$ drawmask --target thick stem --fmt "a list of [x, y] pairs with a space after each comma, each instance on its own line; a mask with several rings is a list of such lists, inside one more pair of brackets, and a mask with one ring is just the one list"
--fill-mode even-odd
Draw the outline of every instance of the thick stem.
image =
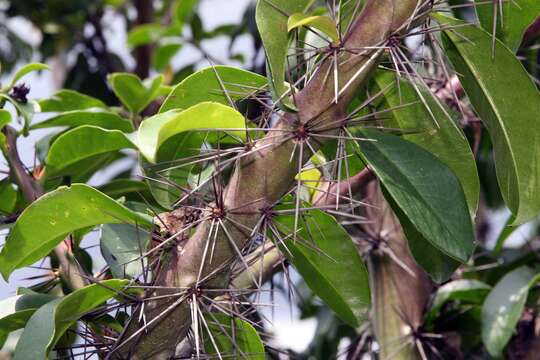
[[[262, 209], [277, 201], [292, 187], [298, 168], [299, 147], [305, 146], [303, 163], [307, 160], [309, 152], [307, 146], [290, 138], [289, 134], [303, 124], [316, 119], [320, 129], [328, 127], [327, 133], [337, 133], [336, 121], [344, 119], [345, 110], [357, 91], [376, 67], [381, 51], [372, 48], [383, 45], [391, 34], [402, 29], [414, 14], [422, 0], [369, 0], [366, 4], [363, 11], [355, 21], [339, 55], [339, 82], [340, 94], [339, 101], [335, 102], [335, 97], [332, 66], [333, 59], [327, 59], [306, 87], [294, 97], [298, 112], [284, 115], [276, 126], [276, 130], [255, 144], [256, 151], [239, 162], [224, 193], [225, 209], [242, 209], [242, 214], [229, 214], [222, 220], [227, 230], [218, 232], [212, 260], [204, 257], [206, 245], [210, 238], [211, 221], [201, 223], [182, 251], [179, 261], [172, 264], [168, 271], [170, 275], [167, 286], [192, 287], [197, 283], [197, 278], [219, 273], [221, 278], [203, 286], [222, 288], [226, 286], [229, 277], [227, 268], [236, 258], [234, 247], [243, 248], [249, 240], [250, 230], [260, 221]], [[140, 327], [136, 320], [132, 320], [125, 335], [118, 342], [123, 348], [114, 357], [138, 359], [152, 358], [159, 359], [173, 356], [179, 337], [183, 337], [190, 325], [189, 316], [185, 308], [178, 306], [174, 311], [147, 326], [144, 335], [131, 344], [125, 344]], [[158, 309], [146, 319], [163, 312], [174, 300], [170, 299], [153, 308]], [[170, 330], [178, 324], [178, 318], [184, 321], [173, 335]], [[291, 163], [290, 158], [296, 147], [296, 152]]]

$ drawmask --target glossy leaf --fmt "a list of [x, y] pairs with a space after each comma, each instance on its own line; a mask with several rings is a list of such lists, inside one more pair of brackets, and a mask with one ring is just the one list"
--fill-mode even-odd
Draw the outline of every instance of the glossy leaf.
[[[484, 2], [480, 0], [475, 0], [476, 4], [475, 9], [481, 25], [486, 31], [493, 35], [494, 5], [496, 8], [497, 26], [495, 35], [500, 40], [509, 48], [516, 53], [522, 41], [523, 36], [528, 27], [540, 16], [540, 2], [536, 0], [502, 1]], [[498, 6], [502, 6], [502, 19], [501, 12]], [[496, 51], [495, 56], [498, 55]]]
[[73, 231], [101, 224], [120, 223], [131, 223], [147, 228], [152, 228], [152, 221], [132, 211], [96, 190], [84, 184], [75, 184], [70, 187], [61, 187], [56, 190], [44, 195], [26, 208], [18, 218], [10, 233], [0, 254], [0, 271], [6, 280], [13, 270], [32, 264], [48, 254], [67, 235]]
[[148, 247], [148, 243], [150, 238], [150, 233], [142, 228], [129, 224], [106, 224], [101, 227], [101, 234], [100, 243], [101, 251], [105, 260], [109, 266], [114, 278], [135, 278], [142, 274], [144, 270], [143, 266], [146, 266], [146, 258], [142, 257]]
[[451, 170], [433, 155], [420, 147], [399, 137], [371, 130], [363, 130], [362, 134], [374, 141], [363, 141], [359, 142], [362, 151], [362, 155], [384, 186], [395, 202], [422, 236], [443, 253], [460, 262], [466, 262], [474, 249], [474, 233], [464, 193], [457, 178]]
[[118, 130], [108, 130], [93, 126], [86, 125], [77, 127], [64, 133], [57, 138], [50, 147], [46, 161], [46, 172], [48, 176], [59, 173], [64, 169], [71, 165], [94, 156], [129, 148], [135, 148], [135, 145], [128, 139], [124, 133]]
[[85, 125], [91, 125], [101, 127], [101, 128], [113, 130], [114, 129], [129, 132], [133, 131], [133, 127], [131, 123], [117, 114], [112, 112], [104, 111], [100, 109], [95, 109], [91, 110], [77, 110], [64, 112], [58, 115], [41, 122], [35, 124], [31, 126], [31, 129], [47, 128], [54, 127], [68, 127], [70, 128]]
[[212, 358], [234, 359], [237, 360], [243, 359], [258, 360], [262, 360], [266, 359], [263, 343], [254, 327], [248, 322], [238, 318], [231, 318], [221, 313], [209, 313], [204, 315], [208, 328], [203, 326], [207, 336], [204, 340], [204, 347], [207, 354]]
[[491, 57], [491, 37], [486, 31], [472, 26], [464, 26], [463, 22], [436, 14], [435, 19], [445, 26], [453, 26], [452, 30], [446, 30], [442, 33], [447, 55], [458, 73], [462, 84], [473, 106], [487, 127], [493, 142], [497, 177], [504, 200], [514, 215], [513, 225], [524, 223], [536, 216], [540, 209], [540, 167], [537, 162], [537, 155], [540, 151], [540, 122], [537, 121], [540, 110], [540, 94], [518, 59], [500, 42], [496, 41], [496, 57]]
[[344, 321], [354, 327], [359, 326], [366, 318], [370, 303], [370, 294], [367, 270], [349, 234], [337, 222], [335, 218], [319, 210], [313, 210], [306, 213], [299, 220], [296, 241], [291, 235], [294, 231], [295, 216], [280, 216], [276, 218], [277, 228], [288, 237], [281, 249], [283, 254], [290, 260], [312, 291], [318, 296]]
[[[394, 109], [387, 114], [391, 117], [385, 119], [385, 126], [389, 128], [399, 128], [404, 130], [403, 138], [429, 151], [450, 168], [459, 179], [465, 193], [470, 214], [474, 217], [478, 204], [480, 189], [480, 185], [474, 156], [467, 140], [459, 126], [448, 116], [449, 112], [445, 112], [439, 102], [426, 92], [422, 92], [422, 96], [429, 107], [429, 111], [413, 86], [404, 80], [397, 84], [394, 73], [387, 71], [378, 71], [374, 78], [378, 88], [385, 90], [382, 96], [384, 100], [384, 109]], [[431, 117], [432, 113], [436, 120]], [[416, 86], [421, 89], [420, 85]]]
[[271, 88], [275, 91], [274, 100], [281, 99], [281, 103], [294, 111], [294, 107], [291, 101], [282, 97], [288, 89], [285, 84], [286, 58], [289, 47], [289, 36], [287, 30], [287, 25], [289, 16], [295, 13], [303, 13], [311, 4], [312, 0], [299, 0], [295, 1], [285, 0], [258, 0], [256, 10], [256, 21], [266, 53], [269, 73], [272, 84]]
[[31, 63], [26, 65], [25, 65], [17, 70], [11, 81], [9, 88], [15, 86], [18, 81], [28, 74], [35, 71], [45, 70], [49, 69], [48, 65], [41, 63]]
[[93, 108], [105, 108], [107, 107], [101, 100], [69, 89], [62, 89], [49, 98], [40, 100], [39, 105], [42, 112], [63, 112], [81, 110], [85, 110]]
[[[191, 75], [186, 78], [174, 88], [161, 107], [160, 112], [164, 112], [174, 109], [185, 109], [202, 102], [210, 101], [220, 103], [225, 105], [229, 105], [229, 101], [227, 95], [234, 101], [243, 99], [265, 87], [267, 83], [266, 77], [244, 70], [228, 66], [215, 66], [203, 69]], [[228, 92], [226, 94], [223, 88]]]
[[0, 301], [0, 348], [2, 347], [10, 332], [23, 328], [28, 320], [38, 308], [56, 298], [55, 296], [44, 294], [26, 294], [13, 296]]
[[442, 308], [447, 302], [456, 300], [468, 303], [478, 304], [482, 304], [486, 296], [489, 292], [491, 288], [488, 284], [474, 279], [458, 279], [445, 284], [439, 288], [437, 290], [433, 299], [429, 310], [426, 315], [426, 322], [431, 322], [436, 318]]
[[485, 300], [482, 310], [482, 339], [487, 350], [494, 357], [500, 357], [506, 345], [514, 333], [516, 325], [522, 314], [529, 290], [540, 278], [533, 270], [527, 267], [519, 267], [505, 275], [494, 287]]
[[76, 291], [66, 296], [56, 299], [39, 308], [32, 316], [29, 320], [16, 346], [14, 357], [15, 360], [39, 359], [46, 359], [49, 353], [63, 334], [83, 315], [101, 305], [107, 300], [116, 295], [128, 284], [128, 280], [120, 280], [114, 279], [102, 281], [100, 284], [92, 284]]
[[[226, 129], [228, 134], [233, 134], [241, 138], [245, 137], [245, 132], [240, 130], [245, 128], [245, 119], [239, 112], [228, 106], [213, 102], [204, 102], [191, 107], [181, 112], [175, 111], [166, 112], [147, 119], [142, 123], [137, 134], [137, 143], [142, 154], [152, 163], [159, 161], [177, 159], [199, 153], [203, 141], [210, 141], [218, 135], [219, 129]], [[171, 140], [167, 147], [163, 146], [174, 137], [174, 144]]]
[[116, 73], [109, 75], [109, 81], [116, 95], [120, 100], [132, 113], [137, 114], [143, 110], [159, 95], [160, 87], [163, 81], [163, 76], [159, 75], [153, 78], [142, 81], [136, 75], [128, 73]]
[[319, 30], [324, 34], [330, 37], [334, 42], [338, 41], [339, 37], [337, 30], [336, 24], [334, 20], [327, 16], [319, 15], [312, 15], [301, 13], [295, 13], [289, 16], [287, 25], [287, 29], [289, 32], [297, 28], [304, 27], [308, 27], [313, 28]]

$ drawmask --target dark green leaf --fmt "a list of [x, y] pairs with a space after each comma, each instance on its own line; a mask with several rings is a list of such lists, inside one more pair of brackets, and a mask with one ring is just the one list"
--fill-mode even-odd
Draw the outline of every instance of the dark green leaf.
[[462, 262], [466, 262], [474, 249], [474, 233], [464, 193], [457, 178], [451, 170], [433, 155], [420, 147], [398, 137], [371, 130], [362, 130], [363, 135], [374, 141], [363, 141], [359, 142], [364, 159], [371, 167], [395, 202], [423, 237], [439, 250], [456, 260]]
[[41, 122], [35, 124], [31, 126], [31, 129], [47, 128], [52, 127], [67, 127], [71, 128], [76, 126], [89, 125], [97, 126], [105, 129], [118, 130], [129, 132], [133, 131], [133, 127], [131, 123], [117, 114], [110, 112], [96, 109], [94, 110], [77, 110], [65, 112]]
[[453, 29], [443, 31], [443, 42], [448, 56], [460, 76], [461, 82], [472, 104], [487, 127], [493, 142], [498, 182], [505, 202], [514, 215], [513, 224], [521, 224], [536, 216], [540, 209], [540, 166], [537, 166], [537, 155], [540, 151], [540, 122], [537, 121], [540, 110], [540, 94], [518, 59], [503, 45], [497, 40], [496, 45], [496, 57], [491, 57], [491, 39], [489, 34], [481, 29], [467, 25], [461, 21], [434, 14], [436, 20], [447, 27], [452, 25]]
[[313, 210], [303, 214], [299, 222], [296, 242], [291, 235], [294, 231], [294, 216], [280, 216], [276, 218], [278, 230], [290, 237], [281, 248], [282, 252], [293, 264], [313, 292], [323, 300], [342, 320], [354, 327], [359, 326], [366, 318], [370, 303], [370, 294], [367, 270], [349, 234], [337, 222], [335, 218], [319, 210]]
[[67, 235], [76, 230], [101, 224], [118, 223], [130, 223], [149, 228], [153, 225], [151, 220], [132, 211], [96, 190], [84, 184], [75, 184], [70, 187], [62, 187], [41, 197], [25, 209], [12, 228], [0, 255], [0, 270], [4, 278], [8, 279], [13, 270], [29, 265], [45, 256]]
[[172, 43], [168, 43], [157, 46], [152, 55], [152, 63], [155, 69], [159, 71], [162, 71], [170, 64], [171, 60], [178, 52], [182, 48], [181, 44]]

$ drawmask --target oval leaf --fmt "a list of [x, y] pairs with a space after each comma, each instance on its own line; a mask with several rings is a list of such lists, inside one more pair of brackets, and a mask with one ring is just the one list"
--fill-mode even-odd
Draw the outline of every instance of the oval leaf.
[[107, 106], [99, 99], [68, 89], [62, 89], [54, 94], [52, 97], [38, 101], [42, 112], [62, 112], [88, 109], [93, 108], [106, 108]]
[[84, 125], [91, 125], [100, 127], [105, 129], [118, 130], [126, 132], [133, 132], [133, 125], [128, 121], [115, 113], [104, 111], [100, 109], [94, 109], [92, 110], [78, 110], [65, 112], [59, 115], [33, 125], [29, 128], [34, 129], [56, 127], [67, 127], [71, 128]]
[[17, 71], [13, 77], [10, 86], [9, 85], [10, 88], [16, 85], [17, 82], [23, 77], [32, 72], [36, 71], [45, 70], [49, 69], [49, 66], [45, 64], [41, 63], [32, 63], [25, 65], [19, 69]]
[[174, 88], [163, 104], [160, 109], [160, 113], [175, 109], [186, 109], [199, 103], [208, 101], [220, 103], [226, 105], [230, 105], [229, 98], [234, 101], [246, 98], [264, 88], [267, 84], [266, 78], [255, 73], [228, 66], [215, 66], [203, 69], [187, 77]]
[[43, 306], [36, 311], [29, 320], [19, 340], [15, 349], [14, 360], [41, 359], [47, 359], [49, 353], [63, 334], [83, 315], [101, 305], [110, 298], [118, 294], [128, 284], [128, 280], [122, 280], [114, 279], [112, 280], [105, 280], [98, 284], [92, 284], [76, 291], [66, 296], [52, 301]]
[[115, 94], [120, 100], [134, 115], [145, 109], [159, 94], [161, 85], [163, 81], [163, 75], [159, 75], [153, 78], [142, 81], [138, 76], [128, 73], [116, 73], [109, 75], [108, 79]]
[[[350, 236], [333, 217], [319, 210], [312, 210], [302, 216], [299, 220], [296, 241], [289, 237], [281, 248], [283, 254], [290, 260], [312, 291], [324, 301], [341, 319], [353, 327], [357, 327], [365, 320], [370, 304], [370, 294], [367, 270]], [[278, 216], [276, 220], [277, 228], [283, 233], [288, 235], [294, 232], [295, 216]]]
[[[535, 217], [540, 210], [540, 168], [537, 164], [537, 155], [540, 151], [540, 123], [537, 116], [540, 111], [540, 94], [518, 59], [500, 42], [496, 41], [496, 56], [492, 58], [490, 34], [471, 25], [466, 27], [466, 23], [436, 14], [435, 18], [440, 24], [453, 29], [443, 31], [443, 40], [447, 55], [459, 74], [461, 82], [473, 106], [487, 127], [493, 141], [497, 176], [501, 191], [505, 202], [514, 215], [513, 224], [521, 224]], [[504, 76], [494, 76], [494, 74], [504, 74]]]
[[84, 184], [74, 184], [70, 187], [62, 187], [44, 195], [27, 207], [19, 217], [11, 230], [0, 255], [0, 271], [6, 281], [13, 270], [32, 264], [48, 254], [67, 235], [73, 231], [101, 224], [118, 223], [126, 223], [137, 224], [146, 228], [152, 228], [152, 220], [130, 210], [102, 193]]
[[530, 287], [536, 283], [540, 277], [534, 271], [527, 267], [520, 267], [506, 274], [495, 286], [485, 300], [482, 310], [482, 339], [486, 348], [491, 355], [496, 358], [502, 355], [503, 350], [510, 339], [513, 336], [516, 325], [523, 311]]
[[474, 233], [464, 193], [457, 178], [451, 170], [433, 155], [420, 147], [398, 137], [371, 130], [362, 130], [363, 135], [375, 141], [363, 141], [359, 142], [363, 157], [381, 181], [392, 198], [418, 231], [432, 245], [448, 256], [460, 262], [466, 262], [474, 249]]

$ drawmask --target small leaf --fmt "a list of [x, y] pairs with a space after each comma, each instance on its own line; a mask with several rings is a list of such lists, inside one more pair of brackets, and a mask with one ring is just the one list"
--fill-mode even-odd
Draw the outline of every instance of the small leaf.
[[496, 358], [501, 356], [506, 345], [514, 333], [516, 325], [523, 311], [526, 300], [530, 289], [540, 278], [534, 271], [527, 267], [520, 267], [506, 274], [495, 286], [486, 298], [482, 310], [482, 339], [486, 348], [490, 355]]
[[30, 129], [36, 129], [54, 127], [67, 127], [71, 128], [84, 125], [91, 125], [100, 127], [106, 129], [114, 130], [114, 129], [132, 133], [133, 129], [132, 123], [115, 113], [106, 111], [99, 109], [93, 109], [91, 110], [77, 110], [64, 112], [58, 115], [41, 122], [35, 124], [30, 127]]
[[294, 13], [303, 13], [311, 4], [312, 0], [298, 0], [294, 1], [286, 0], [258, 0], [256, 8], [256, 22], [266, 52], [268, 68], [271, 81], [271, 87], [274, 91], [274, 100], [281, 99], [281, 104], [291, 110], [296, 110], [289, 98], [282, 98], [288, 89], [285, 84], [286, 58], [289, 48], [289, 37], [287, 27], [289, 16]]
[[128, 284], [128, 280], [121, 280], [113, 279], [103, 281], [98, 284], [92, 284], [76, 291], [64, 297], [59, 298], [49, 302], [37, 310], [29, 320], [16, 346], [14, 357], [15, 360], [41, 359], [48, 359], [48, 355], [63, 334], [83, 315], [101, 305], [110, 298], [118, 294]]
[[5, 179], [0, 182], [0, 213], [11, 214], [14, 210], [17, 202], [18, 194], [17, 189], [8, 181]]
[[107, 130], [94, 126], [84, 125], [68, 131], [59, 136], [52, 144], [49, 150], [46, 162], [46, 173], [48, 177], [52, 176], [59, 173], [64, 169], [80, 161], [99, 155], [128, 148], [137, 148], [127, 137], [124, 133], [118, 130]]
[[[263, 89], [267, 84], [266, 78], [255, 73], [229, 66], [216, 66], [203, 69], [189, 76], [176, 86], [164, 102], [160, 109], [160, 113], [175, 109], [186, 109], [199, 103], [208, 101], [217, 102], [226, 105], [230, 105], [228, 100], [227, 95], [234, 101], [246, 98], [253, 94], [259, 89]], [[225, 88], [226, 92], [222, 89], [222, 85]]]
[[96, 190], [84, 184], [75, 184], [70, 187], [61, 187], [56, 190], [46, 194], [28, 206], [18, 218], [10, 233], [0, 254], [0, 271], [6, 280], [13, 271], [33, 263], [45, 256], [70, 233], [76, 230], [101, 224], [118, 223], [130, 223], [149, 228], [153, 226], [151, 220], [132, 211]]
[[[319, 210], [313, 210], [303, 214], [299, 221], [296, 241], [289, 237], [281, 247], [282, 253], [290, 260], [312, 291], [318, 296], [344, 321], [354, 327], [359, 326], [366, 318], [370, 303], [370, 294], [367, 270], [350, 236], [333, 217]], [[283, 233], [288, 235], [294, 232], [295, 216], [277, 216], [276, 221], [276, 227]]]
[[335, 21], [328, 16], [318, 15], [312, 15], [301, 13], [294, 13], [289, 17], [287, 25], [287, 31], [289, 32], [297, 28], [305, 26], [307, 27], [311, 27], [320, 31], [328, 36], [336, 43], [339, 39], [339, 35], [337, 31], [337, 27]]
[[159, 75], [153, 78], [142, 81], [136, 75], [128, 73], [116, 73], [109, 75], [109, 81], [115, 94], [120, 100], [133, 114], [137, 114], [143, 110], [158, 96], [163, 79], [163, 75]]
[[0, 130], [6, 125], [10, 123], [11, 121], [11, 113], [8, 111], [4, 109], [0, 109]]
[[146, 263], [146, 259], [143, 255], [148, 247], [150, 236], [149, 232], [139, 227], [129, 224], [106, 224], [101, 227], [101, 234], [100, 243], [101, 251], [105, 260], [109, 266], [114, 278], [136, 278], [143, 273]]
[[193, 9], [198, 2], [198, 0], [177, 0], [175, 4], [174, 11], [174, 20], [177, 26], [182, 26], [186, 20], [188, 20], [190, 16], [193, 12]]
[[149, 190], [147, 184], [141, 181], [134, 180], [130, 179], [125, 179], [120, 179], [112, 180], [103, 185], [98, 188], [98, 190], [109, 196], [113, 198], [126, 197], [126, 200], [134, 200], [133, 199], [141, 200], [141, 196], [146, 200]]
[[254, 327], [246, 321], [239, 318], [232, 318], [226, 315], [219, 313], [206, 313], [205, 318], [208, 328], [204, 327], [206, 335], [204, 342], [204, 347], [207, 354], [212, 358], [218, 358], [239, 360], [243, 359], [258, 360], [262, 360], [266, 359], [263, 343]]
[[92, 108], [106, 108], [107, 106], [99, 99], [68, 89], [62, 89], [49, 98], [40, 100], [39, 105], [42, 112], [64, 112], [69, 111], [84, 110]]
[[[540, 111], [540, 94], [518, 59], [500, 42], [496, 41], [496, 57], [491, 57], [491, 37], [487, 32], [458, 20], [437, 14], [433, 17], [442, 25], [452, 30], [443, 30], [443, 42], [447, 55], [458, 73], [462, 84], [473, 106], [486, 126], [493, 141], [497, 177], [504, 200], [514, 216], [513, 225], [521, 224], [535, 217], [540, 210], [540, 166], [537, 166], [537, 155], [540, 151], [540, 123], [537, 119]], [[504, 76], [493, 76], [496, 74], [504, 74]]]
[[[496, 12], [497, 20], [496, 37], [514, 52], [517, 52], [522, 41], [524, 33], [527, 29], [540, 15], [540, 2], [536, 0], [502, 1], [483, 2], [480, 0], [475, 0], [476, 4], [475, 9], [481, 25], [487, 32], [492, 33], [493, 29], [494, 13], [493, 6], [497, 7]], [[498, 6], [502, 6], [502, 19], [501, 12]], [[495, 56], [498, 55], [496, 51]]]
[[445, 284], [439, 288], [436, 292], [430, 308], [426, 315], [426, 322], [432, 322], [438, 315], [443, 305], [450, 301], [458, 300], [463, 302], [477, 304], [482, 304], [486, 296], [489, 292], [491, 288], [489, 285], [480, 281], [472, 279], [458, 279]]
[[143, 45], [149, 44], [157, 41], [161, 36], [164, 30], [160, 24], [156, 23], [148, 23], [133, 27], [129, 32], [127, 36], [127, 43], [128, 47], [133, 48]]
[[10, 88], [14, 87], [21, 78], [30, 73], [36, 71], [49, 69], [48, 65], [40, 63], [31, 63], [24, 66], [17, 70], [17, 71], [13, 77], [11, 83], [9, 87]]
[[179, 52], [183, 45], [180, 44], [172, 43], [168, 43], [157, 46], [152, 55], [152, 63], [154, 68], [158, 71], [163, 71], [170, 63], [172, 58]]
[[451, 170], [433, 155], [420, 147], [414, 144], [395, 136], [371, 130], [362, 130], [363, 135], [374, 141], [363, 141], [359, 142], [362, 151], [361, 155], [373, 170], [395, 202], [423, 237], [439, 250], [448, 256], [460, 262], [466, 262], [474, 250], [474, 233], [464, 193], [457, 178]]
[[2, 348], [10, 332], [23, 328], [28, 320], [36, 310], [43, 305], [56, 298], [55, 296], [44, 294], [23, 294], [21, 295], [13, 296], [0, 301], [0, 348]]
[[[141, 152], [150, 162], [155, 163], [159, 161], [178, 159], [198, 154], [204, 141], [215, 142], [219, 132], [223, 133], [223, 128], [229, 133], [240, 138], [245, 138], [245, 119], [239, 112], [228, 106], [213, 102], [204, 102], [193, 106], [181, 112], [173, 111], [162, 113], [147, 119], [141, 125], [137, 134], [137, 143]], [[220, 141], [226, 142], [225, 138]], [[170, 141], [174, 138], [174, 143]]]
[[[395, 109], [389, 112], [390, 118], [385, 120], [385, 126], [389, 128], [399, 128], [405, 130], [403, 138], [429, 151], [450, 168], [459, 179], [465, 193], [470, 213], [473, 218], [478, 204], [480, 189], [480, 185], [474, 156], [467, 140], [462, 131], [443, 109], [441, 104], [430, 94], [422, 91], [422, 95], [429, 108], [429, 112], [411, 83], [402, 80], [396, 85], [396, 76], [388, 71], [378, 71], [374, 78], [379, 90], [386, 89], [383, 94], [385, 109]], [[432, 113], [436, 120], [431, 117]]]

